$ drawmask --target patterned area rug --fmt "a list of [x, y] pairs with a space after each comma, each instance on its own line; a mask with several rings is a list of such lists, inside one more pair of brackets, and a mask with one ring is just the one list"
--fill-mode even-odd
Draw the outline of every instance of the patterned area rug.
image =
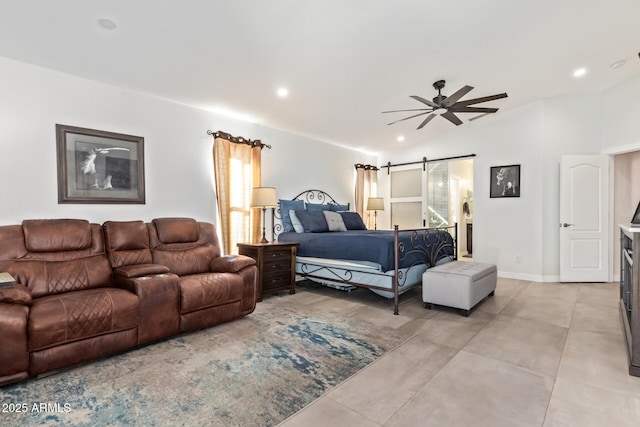
[[326, 391], [349, 377], [400, 343], [403, 339], [391, 333], [392, 329], [368, 324], [334, 314], [308, 313], [279, 297], [271, 297], [260, 303], [256, 312], [244, 318], [198, 332], [187, 334], [113, 357], [88, 364], [50, 376], [0, 388], [0, 426], [52, 425], [79, 426], [142, 425], [169, 426], [274, 426], [317, 398]]

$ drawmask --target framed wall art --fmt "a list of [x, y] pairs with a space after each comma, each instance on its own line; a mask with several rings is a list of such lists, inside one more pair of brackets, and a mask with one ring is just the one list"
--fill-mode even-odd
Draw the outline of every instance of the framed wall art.
[[496, 166], [490, 168], [490, 198], [515, 197], [520, 197], [520, 165], [510, 165], [506, 166]]
[[58, 203], [106, 204], [145, 204], [144, 164], [144, 138], [142, 137], [64, 125], [56, 124], [57, 159], [58, 173]]

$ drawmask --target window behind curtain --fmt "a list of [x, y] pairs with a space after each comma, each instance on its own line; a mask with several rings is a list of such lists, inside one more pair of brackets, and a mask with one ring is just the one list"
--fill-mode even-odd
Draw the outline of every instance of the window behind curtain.
[[214, 141], [214, 147], [213, 151], [217, 198], [220, 221], [219, 227], [222, 238], [222, 249], [225, 254], [237, 254], [237, 243], [246, 242], [256, 242], [260, 237], [260, 215], [252, 215], [250, 204], [251, 188], [261, 186], [261, 158], [260, 153], [261, 147], [250, 145], [244, 142], [234, 142], [218, 136]]

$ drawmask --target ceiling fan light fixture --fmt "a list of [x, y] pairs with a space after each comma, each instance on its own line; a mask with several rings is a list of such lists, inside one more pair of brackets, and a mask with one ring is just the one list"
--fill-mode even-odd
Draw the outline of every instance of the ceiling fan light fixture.
[[387, 113], [410, 112], [410, 116], [399, 119], [387, 124], [390, 125], [418, 117], [420, 117], [422, 121], [417, 128], [418, 131], [428, 124], [435, 117], [439, 115], [453, 124], [457, 126], [462, 125], [463, 121], [456, 115], [460, 113], [483, 113], [488, 114], [497, 112], [498, 108], [481, 107], [475, 105], [508, 97], [507, 93], [503, 93], [471, 99], [463, 99], [467, 93], [474, 89], [467, 84], [449, 96], [442, 95], [441, 91], [445, 84], [445, 80], [438, 80], [432, 86], [438, 91], [438, 95], [432, 101], [426, 98], [416, 95], [412, 95], [409, 97], [425, 105], [422, 106], [427, 108], [415, 108], [411, 109], [383, 111], [382, 113]]

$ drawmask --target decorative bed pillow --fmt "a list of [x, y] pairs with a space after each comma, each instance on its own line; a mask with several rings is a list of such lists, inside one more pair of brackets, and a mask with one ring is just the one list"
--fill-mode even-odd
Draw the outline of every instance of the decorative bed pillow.
[[329, 231], [328, 225], [323, 212], [311, 212], [303, 210], [296, 210], [295, 212], [296, 216], [300, 222], [303, 226], [305, 232], [325, 232]]
[[329, 231], [348, 231], [340, 214], [341, 213], [330, 211], [323, 211], [324, 216], [327, 223]]
[[306, 210], [312, 212], [320, 212], [330, 210], [330, 205], [328, 204], [321, 204], [307, 203], [306, 206]]
[[362, 219], [360, 215], [356, 212], [339, 212], [348, 231], [349, 230], [368, 230]]
[[349, 205], [334, 204], [330, 204], [329, 207], [330, 210], [336, 212], [341, 212], [348, 211], [349, 209]]
[[289, 214], [293, 228], [297, 233], [302, 233], [304, 232], [304, 228], [297, 216], [294, 210], [289, 210]]
[[283, 227], [285, 232], [290, 232], [295, 230], [292, 224], [291, 219], [289, 215], [289, 211], [294, 210], [304, 210], [304, 201], [300, 200], [296, 200], [294, 201], [290, 200], [286, 200], [280, 199], [279, 201]]

